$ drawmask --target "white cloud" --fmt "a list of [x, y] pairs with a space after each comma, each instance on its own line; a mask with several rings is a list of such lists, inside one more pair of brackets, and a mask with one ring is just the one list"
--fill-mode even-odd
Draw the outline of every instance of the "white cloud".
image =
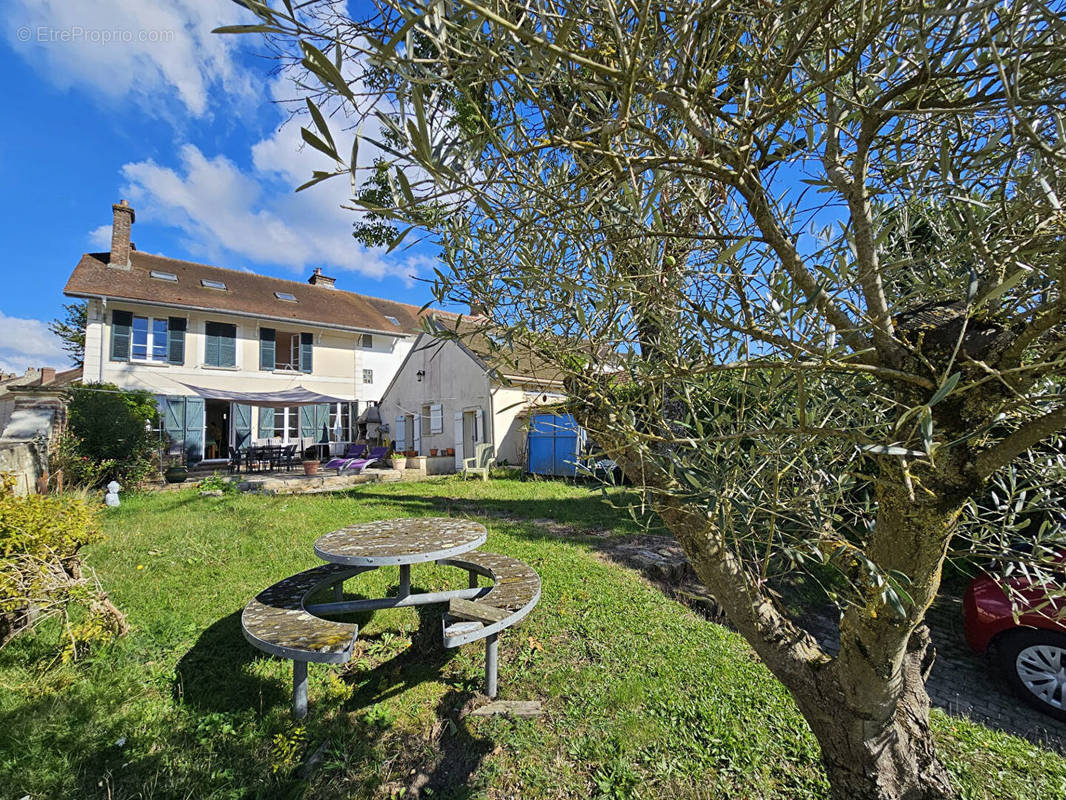
[[29, 367], [49, 366], [63, 369], [70, 368], [69, 358], [62, 349], [60, 340], [49, 331], [45, 322], [35, 319], [11, 317], [0, 311], [0, 370], [22, 374]]
[[251, 77], [235, 62], [234, 54], [246, 37], [212, 35], [211, 30], [221, 25], [244, 21], [249, 15], [230, 0], [171, 0], [165, 3], [123, 0], [13, 0], [5, 15], [5, 33], [10, 45], [60, 88], [86, 88], [111, 101], [133, 99], [150, 112], [162, 112], [165, 100], [176, 98], [190, 115], [201, 117], [210, 110], [209, 95], [216, 87], [233, 97], [253, 97]]
[[297, 194], [293, 190], [297, 182], [308, 178], [314, 168], [328, 167], [322, 154], [298, 147], [298, 124], [292, 123], [252, 147], [252, 169], [245, 171], [224, 155], [208, 157], [197, 146], [188, 143], [179, 150], [180, 163], [174, 168], [149, 160], [125, 164], [122, 171], [127, 183], [122, 192], [138, 210], [138, 220], [177, 227], [185, 234], [185, 247], [192, 253], [223, 266], [241, 268], [235, 259], [280, 266], [295, 272], [306, 272], [313, 266], [358, 273], [377, 279], [394, 276], [410, 286], [414, 275], [426, 271], [432, 260], [426, 257], [386, 258], [383, 249], [368, 249], [359, 245], [351, 235], [354, 212], [339, 207], [348, 197], [348, 185], [342, 176]]
[[109, 251], [111, 245], [112, 227], [109, 223], [98, 227], [89, 232], [88, 237], [91, 252], [105, 252]]

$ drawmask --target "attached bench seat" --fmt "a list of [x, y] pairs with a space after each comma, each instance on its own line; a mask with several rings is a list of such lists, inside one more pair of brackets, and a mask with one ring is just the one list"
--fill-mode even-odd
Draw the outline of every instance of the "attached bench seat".
[[310, 614], [304, 607], [305, 598], [325, 586], [334, 586], [338, 591], [345, 580], [371, 568], [333, 564], [325, 564], [291, 576], [265, 589], [247, 604], [242, 614], [242, 629], [247, 642], [270, 654], [294, 661], [294, 714], [298, 717], [305, 716], [307, 707], [307, 663], [345, 663], [350, 660], [358, 631], [357, 624], [332, 621]]
[[495, 583], [486, 592], [472, 600], [452, 599], [442, 622], [445, 648], [452, 648], [481, 639], [486, 639], [486, 695], [492, 698], [497, 694], [497, 665], [498, 649], [497, 636], [499, 632], [518, 623], [531, 612], [540, 599], [541, 583], [539, 575], [525, 563], [508, 556], [478, 551], [471, 551], [455, 557], [438, 560], [438, 564], [457, 567], [469, 571], [471, 588], [477, 586], [477, 575], [487, 577]]

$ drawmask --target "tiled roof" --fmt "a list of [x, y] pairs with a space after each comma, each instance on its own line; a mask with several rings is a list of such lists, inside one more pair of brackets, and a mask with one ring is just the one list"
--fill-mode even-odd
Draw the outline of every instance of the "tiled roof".
[[495, 336], [495, 327], [485, 317], [466, 317], [459, 319], [440, 320], [436, 323], [439, 330], [453, 332], [459, 335], [458, 343], [487, 370], [493, 371], [506, 378], [520, 383], [549, 384], [560, 384], [564, 377], [559, 367], [541, 356], [521, 342], [507, 342], [502, 334]]
[[[103, 297], [191, 309], [213, 310], [280, 321], [289, 321], [387, 334], [412, 334], [421, 331], [420, 318], [432, 314], [448, 317], [455, 315], [427, 309], [424, 313], [416, 306], [365, 296], [342, 290], [169, 258], [133, 250], [130, 271], [108, 267], [109, 253], [83, 254], [64, 289], [65, 294], [76, 297]], [[226, 290], [204, 286], [201, 281], [225, 283]], [[151, 276], [152, 272], [174, 275], [177, 280], [166, 280]], [[279, 299], [275, 293], [291, 295], [296, 301]]]

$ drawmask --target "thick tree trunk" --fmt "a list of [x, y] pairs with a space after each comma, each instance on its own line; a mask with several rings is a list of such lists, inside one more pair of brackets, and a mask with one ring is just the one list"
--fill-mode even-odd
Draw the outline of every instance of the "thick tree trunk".
[[834, 659], [823, 653], [807, 635], [793, 626], [778, 610], [710, 527], [706, 512], [666, 500], [656, 508], [686, 550], [694, 569], [725, 609], [731, 621], [750, 642], [776, 677], [790, 690], [818, 741], [834, 798], [841, 800], [940, 800], [955, 797], [947, 772], [938, 759], [929, 721], [929, 701], [924, 682], [931, 653], [928, 630], [921, 622], [939, 587], [940, 569], [964, 495], [927, 472], [916, 477], [919, 487], [913, 494], [895, 463], [887, 463], [877, 484], [879, 507], [876, 526], [865, 551], [885, 575], [906, 576], [900, 589], [906, 593], [904, 616], [881, 596], [884, 588], [872, 583], [848, 607], [840, 623], [841, 649]]
[[929, 720], [930, 705], [924, 682], [931, 653], [927, 631], [923, 626], [912, 636], [912, 648], [905, 657], [901, 673], [901, 693], [893, 711], [883, 719], [871, 719], [849, 711], [842, 696], [837, 698], [835, 707], [832, 697], [819, 697], [812, 708], [807, 708], [813, 698], [796, 697], [821, 747], [823, 761], [831, 786], [832, 796], [840, 800], [942, 800], [955, 796], [946, 770], [938, 760]]

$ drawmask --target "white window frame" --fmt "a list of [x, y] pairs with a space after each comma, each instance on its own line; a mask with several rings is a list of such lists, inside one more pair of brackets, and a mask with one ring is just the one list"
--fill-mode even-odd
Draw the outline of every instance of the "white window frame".
[[[168, 364], [169, 330], [169, 318], [150, 317], [134, 314], [131, 321], [130, 332], [130, 348], [129, 353], [131, 362], [137, 363]], [[145, 320], [147, 329], [146, 340], [146, 357], [134, 357], [136, 323], [138, 319]], [[155, 344], [155, 322], [162, 322], [165, 329], [163, 333], [162, 358], [158, 359], [152, 357]]]
[[373, 380], [373, 369], [363, 369], [363, 384], [372, 385], [374, 381]]
[[[301, 440], [300, 417], [300, 407], [296, 406], [290, 406], [279, 409], [275, 409], [274, 420], [274, 438], [281, 438], [283, 446]], [[295, 437], [289, 438], [290, 423], [290, 419], [295, 421]], [[279, 436], [277, 432], [279, 428], [278, 424], [279, 415], [282, 421], [282, 434]]]

